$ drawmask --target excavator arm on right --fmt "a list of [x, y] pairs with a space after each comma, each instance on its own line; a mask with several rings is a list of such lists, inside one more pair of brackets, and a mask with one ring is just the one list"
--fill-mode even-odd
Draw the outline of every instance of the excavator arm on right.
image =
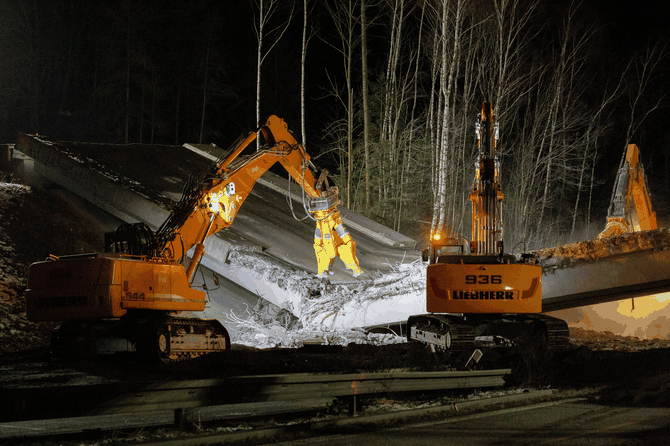
[[602, 239], [625, 233], [657, 229], [656, 214], [652, 209], [643, 166], [639, 159], [639, 150], [636, 144], [628, 144], [623, 165], [619, 170], [608, 212], [606, 228], [599, 234], [598, 238]]

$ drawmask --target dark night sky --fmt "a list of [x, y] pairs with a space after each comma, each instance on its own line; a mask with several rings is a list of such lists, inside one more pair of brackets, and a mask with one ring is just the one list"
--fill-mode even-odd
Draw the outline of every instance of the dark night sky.
[[[218, 117], [210, 125], [214, 136], [220, 133], [225, 141], [231, 134], [246, 131], [254, 120], [256, 44], [251, 3], [247, 1], [225, 2], [192, 1], [167, 3], [167, 7], [148, 2], [140, 2], [131, 15], [133, 49], [138, 59], [147, 52], [151, 68], [164, 73], [185, 71], [187, 75], [194, 76], [195, 65], [187, 58], [202, 46], [208, 26], [212, 27], [218, 50], [213, 56], [220, 71], [223, 92], [211, 102], [212, 113]], [[56, 51], [62, 51], [48, 68], [58, 72], [48, 75], [54, 83], [70, 75], [68, 97], [55, 85], [42, 97], [45, 116], [39, 128], [31, 129], [28, 122], [14, 122], [12, 128], [3, 127], [2, 136], [9, 140], [16, 131], [52, 133], [56, 137], [89, 138], [86, 122], [73, 126], [61, 118], [48, 118], [64, 110], [85, 121], [93, 115], [81, 104], [91, 99], [86, 97], [104, 69], [117, 65], [118, 72], [116, 81], [123, 85], [125, 56], [125, 14], [120, 2], [108, 1], [78, 9], [81, 3], [54, 2], [58, 7], [40, 5], [40, 36], [51, 41], [37, 54], [46, 59]], [[594, 57], [593, 64], [609, 64], [611, 71], [624, 64], [630, 54], [656, 42], [668, 40], [667, 21], [670, 16], [670, 2], [646, 1], [597, 0], [583, 2], [580, 18], [600, 30], [597, 45], [600, 51]], [[298, 4], [289, 30], [265, 61], [263, 73], [262, 112], [281, 115], [290, 123], [299, 122], [300, 45], [302, 20], [302, 5]], [[308, 49], [307, 72], [310, 126], [315, 135], [320, 134], [326, 122], [334, 117], [335, 101], [323, 99], [329, 87], [326, 72], [342, 83], [342, 63], [338, 54], [321, 39], [313, 38]], [[381, 32], [373, 30], [371, 37], [371, 65], [376, 69], [383, 65], [383, 59], [387, 43]], [[317, 8], [312, 18], [319, 22], [319, 31], [323, 38], [336, 42], [334, 30], [322, 9]], [[552, 12], [563, 10], [570, 3], [561, 0], [541, 3], [547, 22], [562, 20]], [[197, 113], [200, 100], [198, 88], [182, 93], [182, 106], [189, 107], [188, 113]], [[130, 75], [136, 79], [141, 61], [136, 59]], [[66, 70], [63, 59], [73, 53], [75, 57]], [[130, 91], [136, 102], [140, 91]], [[113, 142], [116, 136], [99, 137]], [[184, 129], [185, 139], [190, 130]]]
[[[44, 133], [58, 139], [117, 143], [124, 142], [126, 109], [125, 80], [128, 59], [131, 66], [130, 142], [149, 142], [150, 122], [154, 119], [154, 142], [168, 144], [198, 141], [205, 54], [210, 41], [209, 93], [204, 141], [225, 146], [255, 125], [256, 38], [253, 31], [254, 14], [250, 0], [229, 1], [191, 0], [180, 2], [130, 2], [130, 11], [124, 2], [109, 0], [97, 2], [78, 1], [28, 2], [7, 0], [0, 8], [0, 37], [6, 50], [3, 54], [5, 72], [0, 78], [0, 135], [4, 141], [13, 141], [17, 132]], [[578, 18], [582, 26], [595, 28], [588, 65], [601, 85], [617, 77], [631, 55], [657, 43], [667, 44], [669, 35], [670, 1], [583, 0]], [[307, 130], [312, 153], [321, 150], [325, 126], [342, 115], [342, 107], [329, 95], [328, 74], [342, 86], [342, 57], [323, 40], [337, 43], [338, 38], [321, 2], [312, 2], [317, 6], [310, 17], [322, 36], [311, 39], [307, 58]], [[266, 58], [263, 68], [261, 115], [276, 114], [284, 118], [295, 133], [299, 134], [300, 49], [302, 28], [302, 2], [298, 2], [289, 31]], [[665, 57], [645, 100], [648, 105], [663, 97], [662, 108], [650, 115], [633, 140], [640, 146], [652, 190], [670, 191], [667, 178], [670, 138], [668, 98], [670, 57]], [[603, 187], [610, 190], [623, 147], [624, 126], [617, 124], [626, 120], [624, 107], [614, 113], [611, 134], [612, 148], [603, 161], [602, 176], [609, 178]], [[542, 0], [537, 13], [547, 34], [557, 25], [570, 2], [558, 0]], [[383, 72], [388, 42], [387, 32], [378, 25], [371, 32], [371, 72]], [[179, 103], [179, 127], [176, 139], [175, 117]]]

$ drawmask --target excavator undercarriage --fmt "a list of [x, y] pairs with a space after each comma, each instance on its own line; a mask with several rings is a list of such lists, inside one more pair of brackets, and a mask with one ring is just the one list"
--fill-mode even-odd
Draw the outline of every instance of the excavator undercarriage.
[[554, 350], [560, 350], [568, 347], [569, 339], [569, 332], [567, 324], [563, 320], [542, 314], [527, 315], [519, 314], [471, 314], [462, 316], [439, 314], [412, 315], [408, 320], [408, 341], [418, 341], [438, 350], [445, 352], [471, 351], [476, 348], [486, 348], [531, 346], [539, 349]]
[[51, 342], [51, 352], [54, 357], [63, 358], [77, 358], [100, 354], [109, 354], [127, 352], [140, 352], [143, 358], [157, 359], [165, 363], [172, 363], [191, 359], [210, 353], [222, 353], [230, 350], [230, 337], [226, 329], [218, 320], [178, 317], [168, 313], [144, 312], [132, 312], [120, 318], [97, 320], [77, 320], [65, 321], [55, 329]]

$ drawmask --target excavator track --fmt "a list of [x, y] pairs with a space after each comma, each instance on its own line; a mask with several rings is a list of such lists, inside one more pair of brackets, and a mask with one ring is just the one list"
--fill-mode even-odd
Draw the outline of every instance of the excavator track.
[[66, 359], [73, 359], [100, 354], [107, 354], [123, 352], [136, 352], [146, 359], [158, 359], [165, 363], [173, 363], [191, 359], [207, 354], [224, 352], [230, 350], [230, 337], [226, 329], [218, 320], [177, 317], [161, 314], [156, 315], [148, 312], [141, 312], [117, 319], [65, 321], [52, 335], [51, 353], [55, 357]]
[[549, 350], [561, 350], [566, 349], [569, 345], [569, 329], [567, 324], [564, 320], [542, 314], [536, 314], [528, 317], [541, 322], [545, 325], [546, 333], [546, 348]]
[[407, 333], [408, 341], [417, 341], [442, 351], [459, 351], [474, 349], [475, 333], [474, 328], [461, 318], [453, 316], [438, 314], [421, 315], [411, 316], [408, 320]]
[[214, 319], [202, 319], [178, 317], [165, 317], [155, 320], [149, 321], [143, 328], [137, 344], [138, 350], [148, 357], [156, 357], [164, 363], [174, 363], [192, 359], [209, 353], [220, 353], [230, 350], [230, 337], [227, 331], [219, 321]]
[[[409, 341], [417, 341], [443, 351], [461, 351], [483, 346], [509, 346], [532, 343], [539, 348], [549, 350], [558, 350], [567, 349], [569, 342], [569, 330], [566, 322], [560, 319], [541, 314], [481, 315], [466, 315], [466, 317], [438, 314], [428, 314], [424, 315], [411, 316], [408, 320], [407, 336]], [[481, 343], [480, 339], [487, 336], [491, 338], [497, 337], [506, 341], [494, 343]]]
[[[559, 350], [567, 348], [569, 343], [569, 331], [566, 321], [542, 314], [517, 314], [487, 315], [479, 314], [477, 315], [468, 315], [470, 322], [477, 327], [478, 341], [487, 338], [496, 338], [503, 341], [494, 343], [498, 346], [531, 345], [542, 350]], [[488, 346], [485, 342], [483, 346]]]

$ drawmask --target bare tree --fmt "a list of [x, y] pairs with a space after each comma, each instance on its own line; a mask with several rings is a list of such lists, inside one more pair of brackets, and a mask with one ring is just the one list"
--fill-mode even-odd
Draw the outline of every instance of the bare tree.
[[447, 188], [450, 160], [453, 150], [454, 98], [454, 84], [461, 47], [462, 29], [466, 0], [455, 0], [453, 15], [448, 3], [444, 2], [441, 9], [440, 55], [439, 88], [438, 94], [442, 106], [437, 117], [438, 127], [440, 132], [439, 145], [436, 149], [437, 157], [437, 181], [435, 185], [435, 194], [431, 232], [452, 232], [453, 229], [447, 219], [449, 208], [449, 198]]
[[308, 13], [309, 15], [308, 6], [309, 0], [304, 0], [303, 5], [303, 26], [302, 41], [301, 64], [301, 130], [303, 146], [307, 146], [306, 124], [305, 93], [305, 73], [307, 50], [308, 43], [314, 34], [312, 31], [308, 31]]
[[408, 121], [409, 131], [407, 144], [408, 146], [403, 153], [402, 165], [397, 192], [396, 222], [395, 229], [399, 232], [402, 221], [405, 201], [411, 202], [414, 201], [414, 197], [407, 197], [407, 177], [410, 171], [412, 158], [411, 152], [415, 147], [415, 142], [417, 130], [415, 120], [417, 111], [417, 107], [419, 83], [419, 73], [422, 48], [421, 44], [423, 37], [423, 29], [425, 18], [426, 3], [422, 3], [421, 12], [417, 37], [417, 46], [415, 54], [414, 71], [411, 81], [413, 91], [411, 95], [412, 103]]
[[555, 180], [563, 178], [560, 171], [556, 172], [555, 168], [573, 147], [565, 144], [566, 129], [574, 130], [585, 122], [577, 122], [579, 114], [582, 120], [588, 119], [587, 115], [577, 113], [578, 97], [576, 91], [575, 76], [582, 71], [585, 55], [583, 50], [591, 35], [591, 31], [583, 32], [576, 32], [574, 21], [579, 9], [575, 7], [571, 7], [568, 12], [564, 26], [560, 50], [551, 78], [551, 94], [548, 106], [548, 115], [542, 137], [540, 141], [536, 167], [541, 169], [544, 177], [542, 193], [540, 197], [540, 210], [537, 225], [541, 229], [554, 191]]
[[[570, 233], [571, 240], [574, 237], [577, 223], [578, 212], [583, 188], [586, 180], [586, 173], [590, 171], [590, 177], [589, 199], [587, 204], [586, 219], [586, 227], [588, 228], [591, 219], [590, 215], [591, 211], [592, 196], [595, 183], [595, 174], [594, 170], [599, 151], [599, 142], [601, 138], [610, 128], [608, 111], [617, 98], [622, 94], [622, 77], [618, 84], [614, 87], [613, 91], [605, 93], [598, 108], [592, 113], [588, 123], [588, 126], [584, 134], [584, 147], [575, 203], [573, 212], [572, 225]], [[590, 169], [587, 169], [589, 161], [591, 164]]]
[[361, 28], [361, 47], [362, 89], [363, 119], [364, 164], [365, 210], [369, 209], [370, 205], [370, 115], [369, 102], [368, 79], [368, 67], [367, 24], [366, 4], [365, 0], [361, 0], [360, 8]]
[[645, 54], [635, 58], [632, 64], [635, 73], [628, 89], [628, 100], [630, 111], [629, 120], [626, 135], [625, 148], [631, 141], [631, 139], [638, 129], [650, 114], [659, 108], [665, 100], [665, 95], [658, 96], [655, 101], [647, 106], [640, 116], [637, 116], [639, 107], [643, 100], [645, 91], [649, 88], [651, 83], [655, 81], [661, 74], [659, 71], [659, 64], [666, 56], [665, 45], [658, 43], [653, 46], [646, 49]]
[[344, 66], [346, 91], [343, 96], [340, 92], [336, 93], [341, 104], [346, 111], [346, 142], [347, 146], [346, 155], [346, 186], [347, 194], [346, 207], [352, 208], [351, 194], [352, 186], [352, 167], [353, 160], [352, 155], [354, 131], [354, 103], [353, 76], [352, 72], [353, 66], [354, 50], [357, 40], [355, 29], [358, 23], [358, 18], [356, 14], [358, 8], [356, 0], [347, 0], [346, 2], [342, 1], [329, 2], [325, 3], [329, 13], [334, 22], [338, 34], [340, 38], [340, 46], [332, 46], [342, 55]]
[[[263, 62], [267, 56], [282, 37], [288, 28], [293, 15], [293, 8], [286, 20], [281, 22], [273, 28], [266, 30], [269, 25], [271, 20], [279, 9], [280, 4], [280, 0], [253, 0], [257, 8], [258, 16], [258, 20], [254, 19], [254, 28], [257, 39], [257, 62], [256, 85], [256, 121], [260, 124], [260, 106], [261, 74], [261, 69]], [[266, 37], [272, 39], [268, 49], [264, 51], [264, 46]], [[254, 15], [256, 14], [256, 10], [254, 10]]]

